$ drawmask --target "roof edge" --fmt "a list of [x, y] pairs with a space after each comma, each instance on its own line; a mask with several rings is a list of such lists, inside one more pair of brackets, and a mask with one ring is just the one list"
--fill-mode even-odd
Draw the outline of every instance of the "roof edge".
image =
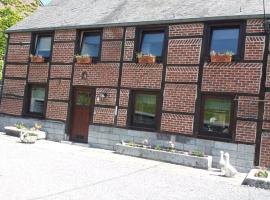
[[22, 29], [10, 30], [8, 29], [3, 32], [9, 34], [7, 33], [26, 32], [31, 32], [46, 31], [57, 30], [62, 29], [60, 30], [73, 29], [80, 29], [95, 28], [108, 27], [129, 26], [149, 25], [166, 24], [184, 23], [195, 22], [217, 21], [220, 20], [234, 20], [253, 19], [264, 18], [265, 16], [266, 18], [270, 17], [270, 14], [266, 14], [266, 16], [262, 14], [258, 14], [256, 15], [241, 15], [237, 16], [237, 15], [233, 16], [229, 16], [209, 17], [196, 18], [178, 19], [165, 20], [153, 21], [146, 21], [136, 22], [116, 23], [104, 24], [84, 25], [65, 26], [55, 27], [38, 28], [28, 29]]

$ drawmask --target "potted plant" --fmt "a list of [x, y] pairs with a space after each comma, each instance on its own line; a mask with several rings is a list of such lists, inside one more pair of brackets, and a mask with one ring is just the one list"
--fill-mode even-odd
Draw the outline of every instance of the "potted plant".
[[234, 54], [234, 53], [230, 51], [226, 51], [225, 53], [218, 53], [214, 51], [211, 51], [210, 54], [211, 58], [211, 62], [216, 63], [230, 63], [232, 61], [232, 57]]
[[141, 52], [139, 53], [137, 53], [138, 63], [143, 64], [152, 64], [156, 62], [156, 56], [155, 56], [151, 54], [144, 54]]
[[45, 62], [45, 58], [43, 56], [39, 55], [33, 55], [31, 54], [30, 56], [31, 62], [36, 63], [41, 63]]
[[254, 175], [255, 177], [264, 178], [268, 178], [268, 173], [266, 169], [265, 168], [261, 168], [258, 170], [257, 171]]
[[79, 64], [91, 64], [92, 62], [92, 57], [88, 55], [76, 55], [75, 58], [76, 58], [76, 62]]

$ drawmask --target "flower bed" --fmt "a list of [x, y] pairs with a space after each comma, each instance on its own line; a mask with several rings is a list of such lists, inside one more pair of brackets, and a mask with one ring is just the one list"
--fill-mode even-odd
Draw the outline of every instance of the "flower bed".
[[210, 169], [212, 166], [212, 156], [202, 156], [202, 157], [191, 155], [187, 152], [182, 152], [171, 148], [163, 149], [155, 147], [155, 149], [150, 148], [150, 146], [139, 145], [117, 144], [115, 148], [116, 148], [116, 152], [120, 154], [138, 157], [150, 159], [172, 163], [182, 165], [203, 169]]
[[[265, 170], [256, 169], [252, 169], [247, 176], [243, 182], [242, 185], [247, 185], [253, 187], [265, 189], [270, 189], [270, 176], [268, 174], [270, 173]], [[267, 176], [258, 176], [259, 173], [262, 172], [263, 170], [266, 175], [267, 173]]]

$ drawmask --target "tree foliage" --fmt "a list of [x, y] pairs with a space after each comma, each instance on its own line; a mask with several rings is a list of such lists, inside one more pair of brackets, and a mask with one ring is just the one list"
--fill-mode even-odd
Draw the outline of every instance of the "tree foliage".
[[[21, 0], [0, 0], [0, 60], [1, 60], [5, 52], [6, 41], [7, 35], [3, 32], [7, 29], [12, 26], [35, 11], [39, 5], [39, 1], [35, 0], [31, 3], [25, 3], [25, 1]], [[2, 63], [4, 62], [0, 62], [0, 71], [2, 71]]]

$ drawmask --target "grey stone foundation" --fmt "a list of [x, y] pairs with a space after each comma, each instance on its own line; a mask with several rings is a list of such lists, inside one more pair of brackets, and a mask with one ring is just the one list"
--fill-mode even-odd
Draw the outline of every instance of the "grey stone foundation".
[[17, 123], [22, 123], [28, 126], [29, 127], [33, 127], [35, 123], [38, 123], [42, 125], [44, 130], [47, 134], [47, 139], [49, 140], [56, 141], [60, 141], [66, 139], [65, 128], [65, 123], [63, 122], [48, 120], [42, 120], [30, 118], [25, 118], [9, 116], [8, 115], [0, 114], [0, 130], [3, 131], [5, 126], [12, 126], [16, 124]]
[[91, 147], [102, 148], [104, 149], [115, 150], [115, 145], [121, 141], [130, 141], [140, 143], [142, 143], [143, 140], [148, 139], [152, 145], [168, 146], [168, 142], [171, 141], [175, 142], [175, 147], [180, 150], [187, 151], [199, 150], [213, 157], [212, 167], [218, 167], [220, 156], [220, 151], [222, 150], [230, 154], [230, 161], [232, 165], [234, 165], [239, 172], [247, 172], [254, 167], [253, 163], [254, 161], [255, 149], [255, 145], [251, 145], [230, 143], [208, 140], [201, 139], [182, 136], [163, 134], [153, 132], [149, 132], [130, 130], [111, 127], [99, 126], [94, 125], [90, 125], [89, 130], [89, 134], [88, 141]]

